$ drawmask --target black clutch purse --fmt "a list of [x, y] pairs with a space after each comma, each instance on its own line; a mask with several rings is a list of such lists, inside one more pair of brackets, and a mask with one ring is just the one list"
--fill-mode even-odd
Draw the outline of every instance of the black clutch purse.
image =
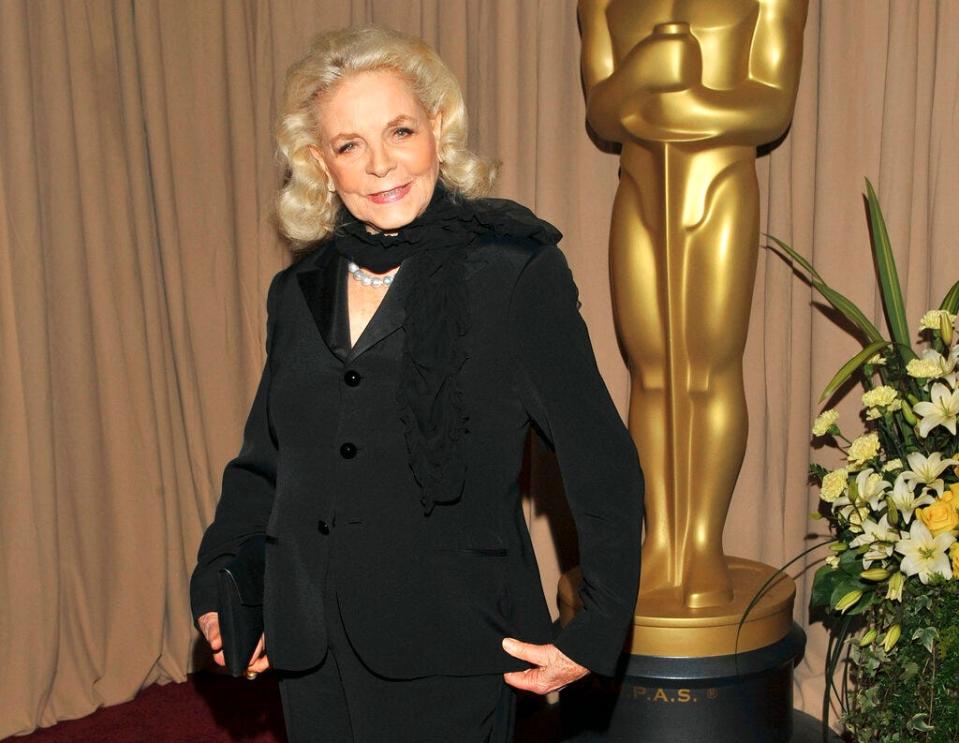
[[231, 563], [219, 569], [217, 581], [219, 625], [226, 668], [233, 677], [243, 676], [263, 631], [263, 603], [265, 552], [265, 536], [258, 535], [245, 540]]

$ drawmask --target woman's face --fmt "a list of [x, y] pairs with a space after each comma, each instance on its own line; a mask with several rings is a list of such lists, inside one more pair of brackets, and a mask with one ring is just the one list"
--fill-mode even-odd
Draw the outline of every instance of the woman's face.
[[393, 71], [371, 71], [354, 74], [341, 82], [321, 97], [318, 108], [319, 147], [310, 147], [311, 152], [333, 183], [346, 208], [372, 231], [394, 231], [410, 222], [422, 213], [430, 202], [439, 173], [438, 146], [441, 123], [441, 115], [430, 118], [405, 79]]

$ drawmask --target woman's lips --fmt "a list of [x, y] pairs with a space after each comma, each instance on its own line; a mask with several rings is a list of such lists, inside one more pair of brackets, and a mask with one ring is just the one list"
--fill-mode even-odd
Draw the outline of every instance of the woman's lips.
[[395, 202], [403, 198], [411, 189], [412, 181], [402, 186], [399, 186], [393, 189], [372, 194], [368, 198], [375, 203], [380, 204]]

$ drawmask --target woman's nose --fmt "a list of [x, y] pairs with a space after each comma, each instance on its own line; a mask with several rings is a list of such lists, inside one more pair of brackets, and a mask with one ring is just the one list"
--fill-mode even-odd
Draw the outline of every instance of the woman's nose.
[[378, 177], [383, 177], [389, 173], [395, 166], [395, 162], [387, 147], [370, 147], [370, 154], [367, 165], [367, 172]]

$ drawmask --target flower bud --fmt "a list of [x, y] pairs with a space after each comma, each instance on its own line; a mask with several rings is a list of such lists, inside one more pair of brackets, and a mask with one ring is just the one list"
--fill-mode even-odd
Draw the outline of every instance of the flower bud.
[[859, 647], [864, 647], [872, 643], [876, 638], [878, 634], [877, 628], [873, 627], [866, 632], [862, 637], [859, 642]]
[[901, 572], [895, 572], [889, 580], [887, 591], [886, 598], [890, 600], [902, 601], [902, 595], [906, 576]]
[[899, 523], [899, 512], [891, 498], [886, 498], [887, 510], [887, 517], [888, 523], [892, 526], [897, 526]]
[[940, 332], [943, 341], [946, 346], [950, 345], [952, 341], [953, 335], [952, 323], [949, 320], [948, 312], [943, 312], [939, 317]]
[[914, 414], [910, 405], [904, 401], [902, 402], [901, 411], [902, 415], [910, 426], [915, 426], [918, 424], [918, 420]]
[[855, 605], [860, 600], [863, 595], [863, 591], [857, 589], [849, 592], [838, 601], [834, 608], [841, 613], [843, 613]]
[[885, 580], [890, 577], [890, 572], [883, 568], [872, 568], [860, 572], [860, 577], [864, 578], [864, 579], [877, 582]]
[[850, 478], [848, 485], [848, 496], [851, 503], [855, 504], [859, 501], [860, 497], [857, 480]]
[[885, 651], [888, 652], [895, 646], [901, 635], [901, 627], [899, 624], [895, 624], [887, 631], [883, 640], [882, 645]]
[[845, 552], [848, 548], [847, 544], [841, 542], [837, 542], [829, 545], [829, 549], [834, 552], [839, 553]]

